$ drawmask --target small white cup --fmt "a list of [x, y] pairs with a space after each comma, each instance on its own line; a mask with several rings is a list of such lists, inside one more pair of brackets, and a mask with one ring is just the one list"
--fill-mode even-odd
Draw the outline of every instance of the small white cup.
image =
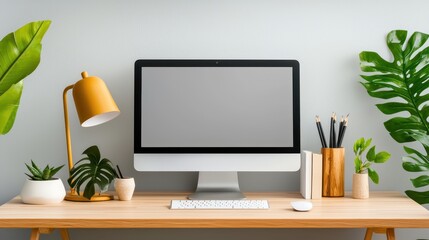
[[126, 201], [131, 200], [134, 192], [135, 187], [135, 183], [134, 178], [116, 178], [114, 184], [115, 190], [118, 196], [119, 200]]

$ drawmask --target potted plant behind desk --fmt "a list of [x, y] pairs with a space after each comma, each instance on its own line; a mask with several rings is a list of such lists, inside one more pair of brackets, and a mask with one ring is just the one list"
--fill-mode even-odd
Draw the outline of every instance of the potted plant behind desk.
[[[372, 97], [382, 99], [382, 103], [376, 104], [377, 108], [383, 113], [392, 117], [384, 123], [385, 127], [395, 141], [402, 144], [417, 142], [421, 144], [421, 148], [419, 149], [404, 146], [404, 151], [409, 156], [403, 157], [402, 167], [407, 171], [412, 172], [425, 172], [429, 171], [429, 61], [429, 48], [426, 43], [429, 37], [429, 35], [421, 32], [414, 32], [407, 40], [407, 31], [403, 30], [396, 30], [390, 32], [387, 36], [387, 45], [393, 57], [392, 61], [384, 60], [378, 53], [366, 51], [359, 53], [361, 70], [368, 75], [361, 75], [364, 81], [360, 83], [365, 87], [368, 93]], [[411, 198], [421, 204], [429, 203], [429, 191], [421, 191], [407, 190], [405, 193]], [[424, 174], [410, 180], [415, 188], [420, 188], [429, 186], [429, 175]]]
[[50, 167], [48, 164], [43, 170], [36, 165], [32, 160], [31, 165], [25, 164], [30, 173], [30, 174], [25, 173], [29, 178], [25, 182], [20, 194], [21, 199], [24, 203], [33, 204], [50, 204], [57, 203], [61, 202], [64, 198], [66, 193], [64, 186], [60, 178], [54, 178], [54, 176], [64, 165], [57, 167]]

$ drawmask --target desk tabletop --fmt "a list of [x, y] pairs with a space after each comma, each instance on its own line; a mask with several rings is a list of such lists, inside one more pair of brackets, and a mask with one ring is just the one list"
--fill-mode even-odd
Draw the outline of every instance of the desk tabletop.
[[308, 212], [295, 212], [290, 205], [290, 201], [303, 200], [299, 193], [246, 193], [248, 199], [265, 199], [269, 201], [270, 209], [264, 210], [169, 210], [171, 199], [186, 199], [186, 193], [136, 193], [131, 201], [120, 201], [116, 200], [103, 202], [74, 202], [64, 201], [60, 204], [46, 205], [28, 205], [22, 203], [18, 196], [0, 207], [0, 228], [368, 228], [372, 227], [389, 228], [429, 228], [429, 211], [402, 194], [397, 192], [370, 192], [370, 199], [353, 199], [346, 193], [346, 197], [328, 198], [313, 200], [313, 209]]

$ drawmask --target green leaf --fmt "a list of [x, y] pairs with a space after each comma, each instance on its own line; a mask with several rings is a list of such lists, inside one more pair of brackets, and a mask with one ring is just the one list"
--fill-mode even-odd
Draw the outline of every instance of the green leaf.
[[97, 146], [92, 146], [90, 147], [83, 152], [83, 154], [86, 154], [90, 160], [91, 161], [93, 161], [94, 160], [98, 162], [100, 159], [100, 152]]
[[358, 141], [358, 146], [357, 150], [358, 150], [356, 155], [360, 156], [364, 150], [363, 148], [364, 146], [364, 142], [361, 142], [359, 139]]
[[13, 126], [16, 116], [19, 105], [23, 87], [23, 81], [21, 81], [16, 84], [14, 84], [2, 95], [0, 95], [0, 135], [5, 135], [10, 131]]
[[[416, 33], [413, 33], [409, 40], [406, 48], [404, 52], [404, 56], [405, 55], [407, 59], [410, 59], [412, 53], [416, 52], [420, 47], [422, 47], [427, 40], [428, 39], [428, 35], [423, 33], [418, 32], [414, 32]], [[406, 38], [406, 31], [402, 31], [405, 36]], [[402, 43], [405, 41], [402, 41], [401, 44], [402, 46]], [[397, 55], [401, 54], [402, 53], [398, 53]]]
[[407, 190], [406, 192], [405, 190], [406, 195], [415, 201], [420, 204], [425, 204], [429, 203], [429, 191], [421, 192], [419, 192], [411, 190]]
[[96, 182], [95, 184], [94, 180], [89, 180], [86, 186], [85, 185], [83, 196], [88, 199], [92, 199], [90, 198], [95, 194], [95, 190]]
[[377, 153], [375, 158], [374, 161], [376, 163], [383, 163], [389, 160], [391, 155], [390, 153], [383, 151], [378, 153]]
[[371, 145], [372, 139], [373, 138], [370, 138], [365, 141], [364, 137], [363, 139], [362, 137], [361, 147], [362, 145], [361, 150], [361, 151], [359, 155], [360, 155]]
[[43, 171], [42, 175], [42, 179], [46, 179], [44, 180], [50, 179], [51, 175], [50, 176], [51, 172], [51, 168], [50, 170], [49, 165], [47, 165]]
[[[362, 169], [366, 169], [370, 167], [371, 166], [371, 162], [368, 162], [362, 166]], [[360, 171], [363, 172], [365, 171]]]
[[372, 181], [376, 184], [380, 183], [379, 182], [379, 177], [376, 171], [371, 168], [368, 168], [368, 175]]
[[366, 158], [369, 160], [367, 161], [374, 162], [376, 158], [375, 150], [375, 146], [374, 146], [372, 147], [371, 147], [367, 153]]
[[361, 52], [359, 56], [360, 60], [361, 70], [365, 72], [376, 72], [389, 73], [393, 72], [397, 74], [401, 73], [397, 66], [396, 65], [389, 62], [380, 57], [377, 53], [373, 52]]
[[425, 133], [422, 129], [421, 131], [415, 130], [410, 130], [409, 133], [410, 137], [419, 142], [424, 146], [427, 147], [429, 146], [429, 135]]
[[28, 170], [29, 170], [33, 177], [34, 178], [42, 179], [42, 176], [43, 174], [39, 167], [31, 160], [31, 166], [30, 166], [27, 164], [25, 164]]
[[362, 162], [359, 157], [356, 156], [354, 160], [355, 168], [355, 173], [361, 173], [361, 168]]
[[41, 40], [48, 29], [51, 22], [49, 21], [40, 21], [36, 22], [28, 23], [16, 31], [5, 36], [0, 42], [0, 135], [7, 134], [13, 126], [14, 123], [22, 92], [23, 84], [22, 80], [36, 69], [40, 61], [41, 45]]
[[33, 175], [28, 175], [28, 174], [26, 175], [31, 176], [29, 177], [33, 179], [34, 178], [40, 177], [39, 178], [41, 177], [41, 173], [35, 168], [32, 166], [27, 165], [29, 164], [25, 164], [27, 168], [30, 172]]
[[418, 151], [414, 149], [404, 146], [404, 149], [406, 153], [411, 155], [412, 154], [416, 155], [419, 158], [416, 158], [416, 161], [421, 163], [425, 163], [429, 164], [429, 160], [427, 156], [424, 155]]
[[398, 31], [393, 31], [388, 34], [386, 40], [386, 42], [393, 55], [394, 56], [396, 61], [400, 60], [402, 59], [397, 59], [396, 56], [400, 56], [402, 53], [402, 46], [404, 43], [406, 39], [407, 35], [407, 31], [401, 30], [396, 30]]
[[25, 25], [16, 31], [5, 36], [0, 42], [0, 47], [1, 51], [0, 58], [0, 95], [1, 95], [14, 84], [15, 84], [33, 72], [37, 67], [40, 61], [41, 45], [41, 40], [48, 29], [51, 21], [40, 21], [36, 22], [32, 22]]
[[412, 112], [414, 114], [418, 114], [413, 106], [413, 105], [406, 103], [388, 102], [389, 103], [380, 104], [376, 104], [377, 108], [382, 112], [387, 115], [394, 114], [406, 111], [408, 112]]
[[360, 141], [358, 138], [357, 142], [356, 140], [353, 146], [353, 150], [355, 155], [359, 155], [358, 154], [360, 147], [360, 143], [359, 145]]
[[412, 179], [411, 180], [411, 181], [414, 187], [419, 188], [419, 187], [423, 187], [429, 185], [429, 176], [427, 175], [423, 175], [416, 178]]
[[407, 171], [412, 172], [418, 172], [429, 171], [429, 164], [427, 164], [415, 163], [407, 161], [402, 163], [402, 167]]
[[51, 175], [50, 178], [51, 178], [60, 170], [65, 166], [63, 165], [60, 166], [56, 168], [52, 168], [51, 170], [51, 174], [50, 172]]

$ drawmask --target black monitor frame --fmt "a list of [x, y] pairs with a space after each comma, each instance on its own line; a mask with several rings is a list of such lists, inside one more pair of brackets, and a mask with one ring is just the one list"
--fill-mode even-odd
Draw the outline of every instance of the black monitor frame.
[[[299, 62], [296, 60], [150, 60], [142, 59], [135, 62], [134, 91], [134, 153], [157, 153], [162, 154], [185, 153], [190, 154], [194, 153], [221, 154], [247, 154], [245, 153], [254, 154], [261, 153], [265, 154], [274, 153], [272, 154], [285, 153], [300, 153], [301, 149], [300, 142], [300, 91], [299, 84], [300, 80], [299, 67]], [[142, 68], [145, 67], [292, 67], [293, 71], [292, 75], [293, 87], [293, 147], [141, 147], [141, 121], [142, 77]]]

